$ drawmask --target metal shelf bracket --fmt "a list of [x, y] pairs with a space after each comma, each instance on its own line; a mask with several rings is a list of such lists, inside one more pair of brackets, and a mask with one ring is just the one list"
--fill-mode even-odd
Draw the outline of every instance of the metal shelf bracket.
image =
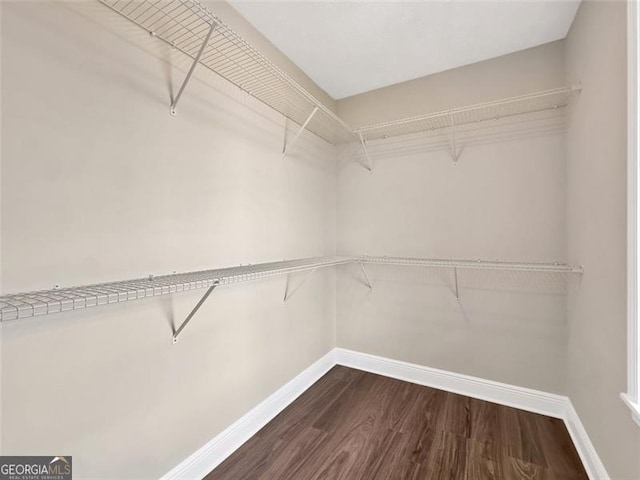
[[359, 137], [365, 157], [367, 161], [368, 165], [368, 169], [369, 173], [372, 173], [373, 171], [371, 159], [369, 155], [365, 140], [364, 139], [361, 132], [358, 132]]
[[213, 285], [209, 287], [201, 299], [187, 317], [177, 330], [173, 333], [173, 344], [177, 343], [179, 335], [186, 326], [190, 321], [195, 314], [200, 308], [204, 303], [213, 291], [220, 283], [216, 281]]
[[287, 275], [287, 278], [285, 286], [285, 291], [283, 299], [283, 302], [287, 302], [296, 292], [302, 288], [306, 282], [310, 279], [312, 275], [316, 272], [317, 268], [313, 268], [315, 269], [310, 270], [301, 283], [296, 288], [289, 292], [289, 281], [291, 274]]
[[176, 96], [171, 105], [170, 110], [171, 115], [175, 116], [177, 113], [176, 109], [179, 101], [186, 87], [189, 82], [192, 75], [201, 58], [204, 51], [210, 39], [213, 32], [218, 25], [216, 22], [213, 22], [202, 44], [198, 53], [194, 59], [192, 64]]
[[363, 262], [359, 262], [360, 267], [364, 277], [366, 285], [371, 291], [373, 288], [367, 273], [364, 267], [364, 266]]
[[454, 267], [453, 272], [454, 270], [454, 275], [455, 291], [455, 295], [456, 299], [458, 302], [460, 301], [459, 294], [458, 280], [457, 267]]
[[[283, 150], [282, 154], [283, 158], [286, 157], [287, 151], [289, 151], [297, 141], [302, 132], [306, 129], [307, 126], [314, 116], [318, 111], [319, 107], [316, 106], [303, 124], [297, 132], [292, 140], [289, 145], [286, 145], [286, 140]], [[285, 126], [286, 129], [286, 123]]]
[[450, 112], [450, 140], [449, 149], [450, 153], [454, 166], [457, 165], [458, 160], [463, 149], [458, 150], [456, 140], [456, 134], [455, 123], [454, 119], [453, 112]]

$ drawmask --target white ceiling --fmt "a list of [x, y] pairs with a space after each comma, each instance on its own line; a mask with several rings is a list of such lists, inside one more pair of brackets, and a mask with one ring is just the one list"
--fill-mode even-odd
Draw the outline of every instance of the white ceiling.
[[409, 2], [347, 1], [285, 2], [229, 0], [240, 13], [330, 95], [337, 99], [506, 54], [565, 38], [581, 0], [559, 1], [457, 1], [453, 0]]

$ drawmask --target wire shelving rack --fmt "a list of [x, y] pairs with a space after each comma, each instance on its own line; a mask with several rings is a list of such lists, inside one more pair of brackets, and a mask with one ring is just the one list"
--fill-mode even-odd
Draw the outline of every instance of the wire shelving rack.
[[[317, 257], [223, 268], [201, 271], [166, 275], [59, 289], [0, 295], [0, 323], [20, 319], [82, 309], [199, 289], [207, 289], [201, 299], [173, 334], [173, 342], [176, 343], [180, 334], [214, 290], [218, 286], [234, 284], [301, 272], [310, 272], [298, 287], [299, 289], [317, 269], [355, 263], [359, 265], [367, 286], [374, 289], [364, 266], [370, 264], [444, 268], [453, 269], [456, 296], [459, 300], [458, 269], [509, 270], [515, 271], [578, 274], [584, 273], [582, 267], [556, 263], [522, 263], [493, 261], [371, 256], [339, 256]], [[283, 301], [287, 301], [298, 289], [289, 292], [288, 280]]]
[[458, 271], [468, 269], [531, 272], [535, 272], [559, 274], [583, 274], [583, 268], [562, 263], [530, 263], [475, 260], [463, 260], [445, 259], [375, 256], [363, 256], [357, 258], [368, 288], [373, 289], [372, 284], [363, 265], [371, 264], [401, 266], [429, 268], [439, 268], [448, 269], [453, 272], [454, 292], [456, 299], [460, 302], [460, 293]]
[[476, 269], [489, 270], [518, 271], [556, 273], [564, 273], [583, 274], [583, 267], [569, 265], [562, 263], [524, 263], [480, 260], [461, 260], [422, 258], [400, 257], [374, 256], [360, 256], [358, 261], [365, 264], [384, 264], [388, 265], [442, 268]]
[[[102, 3], [194, 60], [192, 69], [187, 76], [185, 85], [196, 65], [201, 64], [291, 120], [332, 144], [344, 143], [355, 139], [353, 130], [322, 103], [276, 65], [252, 46], [197, 0], [98, 0]], [[180, 91], [172, 106], [172, 112], [182, 92]]]
[[194, 272], [174, 274], [130, 280], [66, 288], [5, 295], [0, 296], [0, 322], [87, 308], [169, 294], [257, 280], [275, 276], [313, 270], [354, 262], [354, 257], [334, 257], [311, 258], [240, 266]]
[[355, 131], [365, 141], [442, 129], [448, 129], [466, 125], [480, 124], [484, 125], [488, 122], [525, 114], [567, 107], [571, 94], [580, 90], [580, 86], [567, 86], [559, 88], [513, 97], [416, 116], [359, 127]]
[[451, 152], [455, 163], [460, 153], [456, 147], [455, 132], [456, 127], [473, 128], [474, 124], [483, 126], [490, 122], [530, 113], [567, 107], [570, 95], [581, 89], [580, 85], [569, 86], [401, 119], [363, 126], [354, 130], [286, 73], [229, 27], [197, 0], [98, 0], [103, 4], [194, 60], [193, 64], [171, 107], [172, 114], [197, 64], [204, 66], [299, 125], [300, 129], [291, 142], [282, 149], [285, 155], [302, 131], [307, 129], [332, 144], [341, 144], [357, 140], [361, 143], [371, 172], [372, 164], [365, 143], [372, 140], [444, 129], [451, 133]]

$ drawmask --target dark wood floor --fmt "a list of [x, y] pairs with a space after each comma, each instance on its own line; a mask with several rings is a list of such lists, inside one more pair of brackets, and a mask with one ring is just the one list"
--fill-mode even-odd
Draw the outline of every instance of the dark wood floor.
[[527, 479], [561, 480], [588, 479], [563, 422], [552, 418], [343, 367], [337, 366], [328, 373], [207, 476], [206, 480], [267, 479], [291, 480], [342, 479], [348, 480], [435, 479], [504, 479], [508, 480]]

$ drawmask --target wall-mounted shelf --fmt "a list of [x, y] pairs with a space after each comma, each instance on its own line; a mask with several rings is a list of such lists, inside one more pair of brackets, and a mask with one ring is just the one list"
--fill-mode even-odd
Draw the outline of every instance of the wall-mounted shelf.
[[[306, 281], [317, 269], [353, 263], [359, 264], [367, 286], [373, 289], [364, 265], [371, 264], [445, 268], [453, 269], [455, 281], [455, 296], [459, 299], [457, 269], [513, 270], [521, 271], [583, 274], [582, 267], [556, 263], [521, 263], [490, 261], [480, 261], [376, 256], [347, 257], [341, 256], [331, 256], [282, 261], [160, 276], [58, 289], [4, 295], [0, 297], [0, 322], [76, 310], [199, 289], [207, 289], [202, 298], [178, 328], [174, 330], [173, 338], [174, 344], [182, 331], [216, 287], [220, 286], [303, 272], [310, 272], [302, 283]], [[289, 292], [288, 281], [285, 290], [284, 301], [290, 298], [296, 290]]]
[[336, 256], [334, 257], [318, 257], [224, 268], [202, 271], [167, 275], [83, 286], [4, 295], [0, 297], [0, 322], [68, 311], [187, 291], [250, 281], [281, 275], [314, 270], [321, 268], [351, 263], [372, 264], [462, 269], [503, 270], [583, 274], [583, 267], [557, 263], [522, 263], [475, 260], [461, 260], [376, 256], [347, 257]]
[[465, 125], [482, 124], [486, 122], [509, 118], [514, 116], [566, 107], [570, 97], [574, 92], [579, 91], [580, 86], [568, 86], [504, 99], [467, 106], [391, 121], [364, 126], [356, 129], [356, 133], [366, 141], [460, 126]]
[[458, 270], [472, 269], [550, 273], [565, 274], [583, 274], [583, 268], [580, 266], [575, 266], [559, 263], [523, 263], [476, 260], [464, 260], [398, 257], [374, 256], [361, 256], [358, 260], [362, 269], [368, 287], [372, 290], [372, 285], [364, 267], [365, 264], [374, 264], [402, 266], [451, 269], [453, 272], [455, 298], [459, 301], [460, 298], [458, 280]]
[[197, 0], [98, 0], [102, 3], [194, 60], [194, 64], [172, 106], [172, 114], [195, 65], [201, 64], [298, 124], [332, 144], [344, 143], [355, 139], [353, 131], [327, 107], [225, 24]]
[[161, 276], [59, 289], [13, 294], [0, 296], [0, 322], [116, 303], [192, 290], [256, 280], [274, 276], [314, 270], [321, 268], [354, 262], [352, 257], [319, 257], [287, 261], [275, 262]]
[[456, 147], [455, 128], [462, 126], [484, 125], [488, 122], [520, 115], [565, 107], [571, 94], [581, 88], [577, 86], [562, 87], [504, 99], [360, 127], [354, 130], [276, 65], [225, 24], [197, 0], [98, 0], [108, 7], [191, 58], [193, 63], [171, 106], [171, 113], [175, 114], [177, 105], [197, 65], [203, 65], [299, 125], [299, 131], [283, 149], [283, 156], [288, 152], [303, 130], [307, 129], [334, 145], [357, 140], [361, 142], [368, 164], [368, 169], [372, 172], [372, 163], [367, 150], [366, 141], [448, 128], [451, 135], [450, 147], [453, 160], [457, 162], [460, 152]]
[[581, 86], [577, 85], [541, 91], [519, 96], [513, 97], [416, 116], [359, 127], [355, 130], [368, 163], [368, 170], [372, 172], [372, 162], [367, 147], [367, 141], [420, 133], [442, 130], [449, 133], [449, 149], [454, 164], [458, 161], [461, 151], [456, 144], [456, 129], [463, 127], [466, 132], [478, 128], [483, 128], [500, 120], [504, 121], [521, 115], [559, 109], [566, 107], [572, 94], [580, 90]]
[[375, 256], [361, 256], [357, 261], [367, 264], [378, 264], [441, 268], [475, 269], [490, 270], [517, 271], [542, 272], [553, 273], [566, 273], [583, 274], [583, 267], [579, 266], [573, 266], [561, 263], [522, 263], [478, 260], [462, 260], [442, 259], [399, 257]]

